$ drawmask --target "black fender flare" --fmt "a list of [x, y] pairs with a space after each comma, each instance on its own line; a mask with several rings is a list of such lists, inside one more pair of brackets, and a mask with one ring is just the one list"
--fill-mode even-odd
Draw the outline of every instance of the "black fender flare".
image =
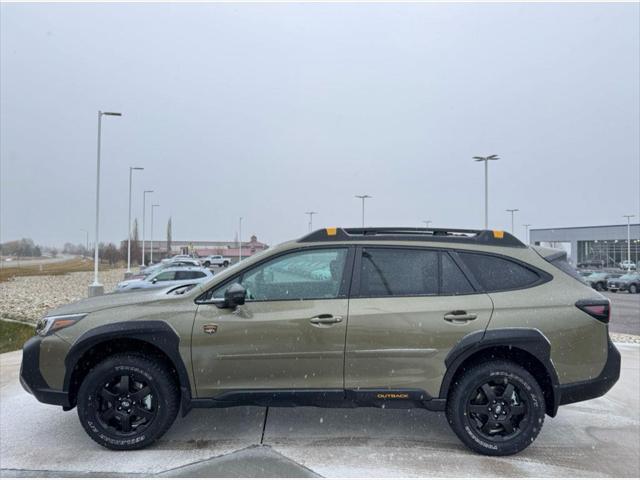
[[548, 412], [552, 417], [557, 413], [560, 397], [558, 376], [550, 357], [550, 345], [549, 341], [540, 330], [533, 328], [504, 328], [500, 329], [491, 329], [472, 332], [463, 337], [449, 353], [445, 359], [446, 372], [442, 382], [439, 394], [440, 398], [447, 398], [454, 376], [464, 361], [474, 354], [483, 350], [494, 347], [513, 347], [526, 352], [534, 357], [543, 365], [551, 382], [553, 403]]
[[122, 338], [139, 340], [149, 343], [164, 353], [174, 365], [180, 385], [182, 411], [183, 417], [191, 409], [191, 388], [188, 373], [179, 351], [180, 338], [170, 325], [163, 321], [155, 320], [138, 320], [112, 323], [96, 327], [84, 333], [74, 342], [65, 359], [65, 375], [63, 387], [64, 391], [70, 392], [72, 376], [81, 358], [93, 347], [106, 341]]

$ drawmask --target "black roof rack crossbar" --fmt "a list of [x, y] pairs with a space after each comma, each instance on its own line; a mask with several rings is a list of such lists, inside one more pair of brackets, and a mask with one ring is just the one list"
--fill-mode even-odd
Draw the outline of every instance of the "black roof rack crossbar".
[[523, 243], [510, 233], [502, 231], [444, 228], [389, 227], [366, 227], [362, 228], [329, 228], [313, 231], [299, 240], [300, 243], [333, 241], [391, 241], [395, 240], [464, 243], [512, 247], [526, 247]]

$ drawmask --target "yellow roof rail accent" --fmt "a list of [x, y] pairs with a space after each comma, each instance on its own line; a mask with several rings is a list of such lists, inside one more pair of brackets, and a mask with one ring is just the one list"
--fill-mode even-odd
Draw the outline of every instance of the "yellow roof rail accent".
[[504, 238], [504, 231], [500, 230], [493, 230], [493, 234], [494, 238], [500, 239]]
[[327, 230], [326, 231], [328, 236], [335, 236], [337, 233], [337, 227], [329, 227], [325, 229]]

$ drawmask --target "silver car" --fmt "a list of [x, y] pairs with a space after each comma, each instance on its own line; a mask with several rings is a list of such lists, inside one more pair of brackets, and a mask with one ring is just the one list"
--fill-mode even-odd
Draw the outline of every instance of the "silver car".
[[145, 289], [162, 288], [181, 285], [198, 284], [210, 280], [213, 275], [210, 270], [200, 267], [170, 267], [150, 274], [141, 279], [132, 279], [121, 282], [117, 285], [115, 291], [118, 292], [139, 289]]

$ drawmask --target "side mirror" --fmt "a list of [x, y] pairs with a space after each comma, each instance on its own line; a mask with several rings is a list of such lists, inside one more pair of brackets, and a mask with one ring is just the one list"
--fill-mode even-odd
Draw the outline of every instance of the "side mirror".
[[234, 283], [228, 287], [225, 292], [225, 301], [226, 307], [231, 308], [240, 305], [244, 305], [246, 297], [246, 290], [243, 286], [238, 283]]
[[156, 284], [158, 280], [156, 279], [158, 278], [153, 278], [151, 283], [154, 284]]

